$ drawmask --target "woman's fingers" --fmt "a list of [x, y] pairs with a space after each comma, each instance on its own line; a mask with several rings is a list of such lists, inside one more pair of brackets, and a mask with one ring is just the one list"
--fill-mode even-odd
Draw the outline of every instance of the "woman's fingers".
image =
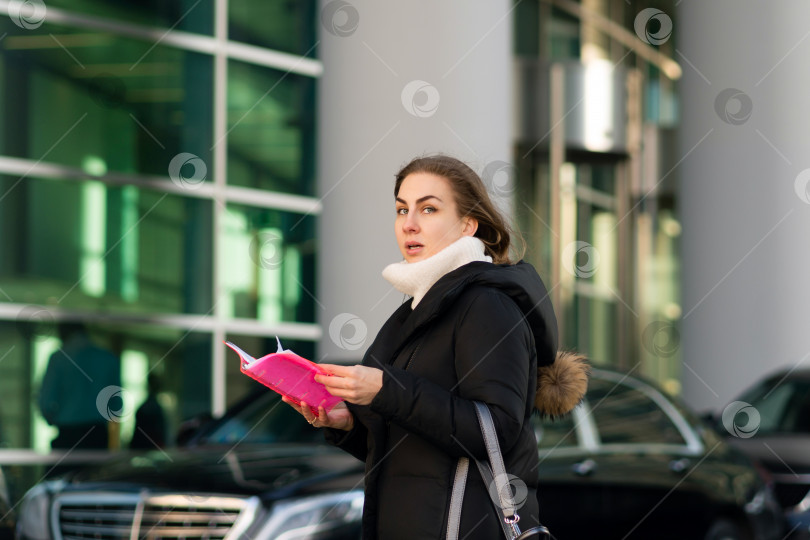
[[317, 428], [326, 427], [346, 430], [350, 430], [354, 424], [354, 420], [352, 414], [348, 410], [345, 403], [338, 403], [332, 410], [331, 416], [322, 405], [318, 405], [318, 415], [314, 414], [307, 403], [303, 402], [296, 404], [291, 400], [283, 395], [282, 401], [288, 404], [296, 410], [312, 425]]
[[346, 376], [350, 375], [356, 366], [350, 366], [330, 364], [321, 364], [319, 365], [332, 375], [342, 376]]
[[347, 382], [344, 379], [351, 377], [353, 373], [352, 368], [355, 366], [343, 366], [328, 364], [322, 364], [321, 367], [328, 371], [329, 375], [320, 374], [316, 374], [314, 378], [316, 382], [323, 384], [329, 389], [336, 389], [343, 388]]
[[382, 373], [380, 369], [363, 366], [344, 366], [329, 364], [320, 365], [333, 374], [329, 375], [317, 374], [314, 379], [320, 383], [333, 395], [359, 405], [366, 405], [370, 403], [382, 387]]
[[288, 404], [297, 411], [306, 419], [308, 423], [312, 424], [317, 418], [312, 413], [308, 405], [303, 401], [298, 404], [295, 403], [285, 396], [282, 396], [282, 401]]
[[313, 422], [313, 416], [309, 408], [306, 403], [307, 402], [301, 401], [299, 406], [302, 414], [305, 418], [310, 424]]

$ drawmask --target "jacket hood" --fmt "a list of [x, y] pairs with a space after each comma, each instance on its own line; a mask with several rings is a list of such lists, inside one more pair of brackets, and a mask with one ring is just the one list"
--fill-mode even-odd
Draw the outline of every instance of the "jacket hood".
[[403, 304], [399, 313], [404, 319], [402, 341], [449, 308], [464, 291], [471, 287], [479, 286], [495, 288], [507, 294], [523, 312], [533, 334], [537, 355], [537, 390], [534, 402], [537, 410], [544, 416], [557, 417], [567, 414], [582, 401], [586, 391], [590, 367], [585, 357], [573, 351], [559, 351], [557, 322], [549, 292], [533, 266], [527, 262], [521, 261], [513, 265], [478, 262], [469, 263], [446, 274], [434, 284], [411, 314], [410, 303]]
[[476, 286], [483, 286], [497, 289], [508, 295], [522, 311], [532, 331], [537, 352], [538, 366], [553, 364], [557, 351], [558, 343], [557, 322], [549, 293], [534, 267], [528, 263], [521, 261], [513, 265], [482, 262], [472, 262], [448, 273], [437, 281], [414, 311], [408, 322], [415, 329], [425, 324], [446, 310], [466, 289]]

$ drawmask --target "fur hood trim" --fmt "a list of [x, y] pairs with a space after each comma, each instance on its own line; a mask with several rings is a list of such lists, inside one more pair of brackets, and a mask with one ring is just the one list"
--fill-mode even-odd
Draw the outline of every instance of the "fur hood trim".
[[534, 404], [541, 415], [554, 418], [562, 416], [572, 411], [582, 400], [586, 392], [590, 367], [585, 356], [572, 351], [558, 351], [553, 364], [539, 368], [537, 378], [537, 389]]

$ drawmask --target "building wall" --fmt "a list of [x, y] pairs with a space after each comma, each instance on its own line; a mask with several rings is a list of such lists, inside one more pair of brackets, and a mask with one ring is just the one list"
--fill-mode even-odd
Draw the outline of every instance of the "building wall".
[[677, 30], [685, 70], [681, 85], [682, 123], [680, 134], [680, 211], [683, 227], [683, 379], [685, 400], [697, 408], [718, 410], [758, 377], [779, 368], [792, 369], [806, 365], [810, 356], [810, 335], [807, 331], [807, 307], [810, 303], [808, 234], [810, 230], [810, 198], [807, 179], [810, 112], [806, 90], [810, 81], [807, 60], [810, 49], [806, 24], [810, 6], [800, 1], [773, 3], [716, 1], [679, 3]]
[[[401, 259], [394, 237], [394, 174], [413, 157], [442, 151], [466, 161], [480, 173], [491, 161], [511, 162], [512, 85], [511, 80], [511, 2], [504, 0], [482, 3], [472, 10], [464, 1], [436, 2], [381, 3], [369, 0], [353, 2], [345, 11], [333, 14], [337, 30], [328, 25], [321, 27], [321, 58], [325, 66], [319, 89], [319, 192], [324, 209], [319, 222], [319, 241], [318, 318], [325, 333], [320, 342], [321, 358], [358, 360], [386, 318], [405, 299], [381, 277], [382, 268]], [[323, 2], [324, 12], [331, 2]]]

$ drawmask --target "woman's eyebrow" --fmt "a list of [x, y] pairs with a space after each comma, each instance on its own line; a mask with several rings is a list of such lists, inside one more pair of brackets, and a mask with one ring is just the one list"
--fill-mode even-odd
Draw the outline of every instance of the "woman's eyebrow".
[[[438, 200], [440, 202], [444, 202], [439, 197], [432, 195], [427, 195], [420, 198], [416, 201], [416, 204], [419, 204], [429, 199], [434, 198]], [[406, 201], [398, 197], [395, 198], [396, 202], [399, 202], [407, 205]]]

